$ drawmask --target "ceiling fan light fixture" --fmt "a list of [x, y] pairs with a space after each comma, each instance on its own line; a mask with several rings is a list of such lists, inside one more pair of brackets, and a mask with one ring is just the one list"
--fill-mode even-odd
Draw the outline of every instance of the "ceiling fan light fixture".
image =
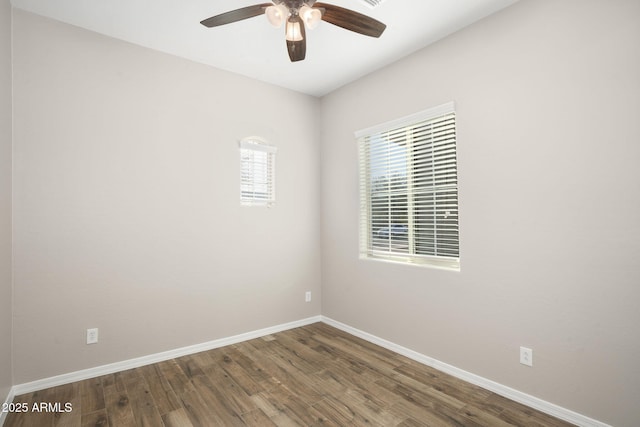
[[301, 21], [299, 16], [292, 16], [287, 20], [286, 27], [286, 40], [291, 41], [302, 41], [304, 37], [301, 28]]
[[269, 22], [273, 27], [278, 28], [285, 22], [289, 15], [289, 11], [287, 7], [283, 4], [280, 4], [267, 7], [265, 11], [265, 14]]
[[320, 10], [312, 8], [304, 4], [299, 10], [299, 16], [301, 17], [308, 29], [315, 29], [318, 25], [322, 18], [322, 14]]

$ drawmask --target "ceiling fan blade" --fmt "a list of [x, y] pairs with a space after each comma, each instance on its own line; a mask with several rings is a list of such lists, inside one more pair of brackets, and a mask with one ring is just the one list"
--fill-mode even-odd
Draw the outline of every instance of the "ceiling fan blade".
[[294, 41], [286, 40], [287, 48], [288, 52], [291, 62], [295, 62], [300, 61], [305, 59], [306, 53], [306, 33], [304, 24], [300, 21], [300, 30], [302, 38], [300, 41]]
[[264, 14], [266, 8], [274, 4], [272, 3], [262, 3], [238, 9], [232, 11], [217, 15], [201, 21], [201, 24], [209, 28], [231, 23], [250, 18], [263, 14]]
[[317, 2], [313, 7], [322, 10], [322, 20], [351, 31], [376, 38], [380, 37], [386, 28], [385, 24], [367, 16], [354, 11], [330, 4]]

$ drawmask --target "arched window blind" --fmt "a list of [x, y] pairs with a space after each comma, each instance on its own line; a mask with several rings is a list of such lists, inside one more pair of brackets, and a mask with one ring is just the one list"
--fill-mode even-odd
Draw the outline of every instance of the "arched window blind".
[[456, 117], [453, 102], [405, 118], [361, 131], [356, 133], [359, 150], [360, 200], [360, 258], [376, 259], [434, 266], [459, 270], [458, 190], [456, 140]]

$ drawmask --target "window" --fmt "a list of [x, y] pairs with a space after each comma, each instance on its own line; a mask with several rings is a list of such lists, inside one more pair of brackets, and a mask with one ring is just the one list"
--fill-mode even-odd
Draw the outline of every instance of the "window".
[[450, 103], [402, 119], [357, 132], [356, 136], [359, 148], [360, 172], [360, 258], [393, 261], [459, 270], [458, 188], [457, 183], [456, 120], [454, 104]]
[[269, 145], [264, 141], [259, 138], [244, 138], [240, 143], [240, 168], [241, 174], [240, 185], [241, 205], [252, 206], [272, 206], [275, 201], [275, 195], [274, 176], [276, 147]]

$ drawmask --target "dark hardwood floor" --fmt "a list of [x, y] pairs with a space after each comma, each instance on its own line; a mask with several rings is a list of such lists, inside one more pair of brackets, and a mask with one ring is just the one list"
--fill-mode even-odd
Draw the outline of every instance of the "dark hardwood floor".
[[[4, 427], [93, 426], [272, 426], [499, 426], [565, 426], [569, 424], [433, 369], [322, 323], [311, 325], [221, 348], [134, 369], [15, 397], [14, 403], [29, 407], [28, 413], [9, 413]], [[32, 411], [34, 403], [39, 407], [49, 404], [41, 413]]]

